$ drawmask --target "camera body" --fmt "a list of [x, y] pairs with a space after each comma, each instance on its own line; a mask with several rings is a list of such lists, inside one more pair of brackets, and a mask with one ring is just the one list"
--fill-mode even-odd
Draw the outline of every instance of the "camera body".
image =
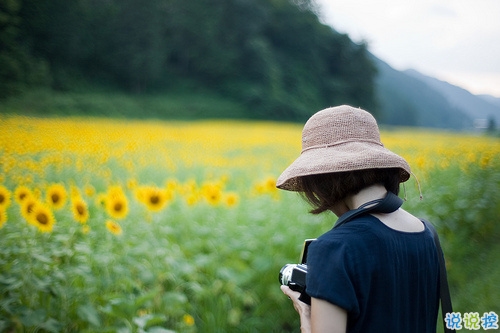
[[292, 290], [300, 292], [305, 292], [306, 286], [307, 264], [286, 264], [280, 271], [279, 276], [280, 284], [289, 286]]
[[316, 239], [305, 239], [303, 249], [302, 251], [300, 264], [287, 264], [282, 267], [279, 273], [279, 282], [283, 285], [289, 286], [291, 290], [297, 291], [301, 293], [300, 300], [310, 305], [310, 298], [305, 291], [306, 289], [307, 265], [307, 251], [310, 243]]

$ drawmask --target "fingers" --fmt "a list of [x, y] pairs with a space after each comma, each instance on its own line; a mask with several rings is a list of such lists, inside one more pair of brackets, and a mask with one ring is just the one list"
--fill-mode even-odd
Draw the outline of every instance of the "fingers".
[[300, 316], [306, 318], [300, 320], [305, 320], [310, 317], [310, 305], [307, 304], [299, 300], [300, 294], [301, 296], [300, 292], [294, 291], [287, 286], [282, 285], [281, 288], [282, 292], [292, 300], [293, 306]]
[[300, 293], [295, 291], [294, 291], [287, 286], [285, 285], [283, 285], [279, 288], [281, 288], [282, 292], [286, 295], [291, 299], [294, 300], [298, 300], [299, 296], [300, 298]]

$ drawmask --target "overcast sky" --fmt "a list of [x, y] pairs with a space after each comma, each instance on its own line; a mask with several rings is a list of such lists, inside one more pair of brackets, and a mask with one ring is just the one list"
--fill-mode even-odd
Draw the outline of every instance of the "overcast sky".
[[423, 73], [465, 88], [475, 94], [490, 94], [500, 98], [500, 0], [380, 0], [376, 1], [364, 0], [316, 0], [321, 9], [323, 22], [330, 25], [338, 31], [347, 34], [355, 41], [366, 41], [371, 52], [398, 70], [413, 68]]

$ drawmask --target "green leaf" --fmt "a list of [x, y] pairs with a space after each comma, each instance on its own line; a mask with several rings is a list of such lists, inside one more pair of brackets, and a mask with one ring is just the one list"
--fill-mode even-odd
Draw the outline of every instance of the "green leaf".
[[50, 318], [42, 324], [39, 327], [47, 331], [56, 333], [61, 331], [63, 326], [61, 323], [56, 320], [52, 318]]
[[3, 332], [7, 330], [8, 326], [8, 322], [4, 320], [0, 320], [0, 331]]
[[152, 327], [145, 332], [147, 333], [176, 333], [176, 331], [171, 330], [156, 326], [154, 327]]
[[53, 262], [50, 257], [36, 253], [32, 253], [32, 257], [37, 260], [41, 262], [49, 264]]
[[135, 303], [136, 306], [139, 307], [143, 305], [147, 302], [153, 300], [160, 292], [158, 288], [156, 288], [156, 289], [149, 292], [136, 298], [134, 303]]
[[137, 317], [133, 318], [134, 323], [140, 328], [142, 329], [146, 329], [151, 326], [160, 324], [164, 323], [167, 319], [165, 315], [151, 314], [146, 314], [146, 315], [139, 317]]
[[92, 304], [88, 303], [89, 304], [82, 305], [78, 307], [77, 313], [79, 318], [95, 326], [100, 326], [101, 324], [100, 318], [98, 313], [94, 306]]
[[42, 325], [45, 320], [46, 316], [46, 311], [43, 309], [34, 310], [27, 308], [26, 308], [22, 310], [22, 314], [20, 317], [21, 324], [27, 327], [36, 326]]

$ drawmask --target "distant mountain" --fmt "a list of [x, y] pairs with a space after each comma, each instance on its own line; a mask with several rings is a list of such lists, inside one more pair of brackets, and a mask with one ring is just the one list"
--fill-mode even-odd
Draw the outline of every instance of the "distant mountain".
[[481, 94], [482, 95], [477, 95], [478, 97], [483, 99], [490, 103], [491, 104], [493, 104], [499, 107], [500, 107], [500, 98], [489, 95], [485, 95]]
[[473, 118], [463, 110], [449, 102], [447, 98], [439, 91], [425, 82], [407, 73], [396, 70], [380, 59], [373, 55], [373, 60], [379, 72], [376, 82], [376, 87], [380, 105], [379, 120], [380, 124], [455, 129], [460, 130], [465, 129], [469, 129], [473, 127]]
[[475, 95], [464, 89], [453, 85], [447, 82], [439, 80], [435, 78], [424, 75], [412, 69], [404, 71], [404, 73], [417, 79], [423, 82], [443, 95], [450, 105], [459, 109], [471, 118], [477, 123], [484, 123], [492, 119], [494, 120], [496, 125], [500, 125], [500, 99], [495, 97], [486, 95], [480, 96]]

